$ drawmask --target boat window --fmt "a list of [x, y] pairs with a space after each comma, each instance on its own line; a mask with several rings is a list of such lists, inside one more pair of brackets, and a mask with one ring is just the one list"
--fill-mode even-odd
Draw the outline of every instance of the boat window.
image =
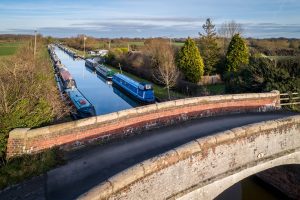
[[146, 84], [145, 87], [146, 90], [151, 90], [152, 89], [152, 85], [150, 84]]
[[142, 90], [146, 89], [145, 88], [143, 85], [139, 85], [139, 89]]

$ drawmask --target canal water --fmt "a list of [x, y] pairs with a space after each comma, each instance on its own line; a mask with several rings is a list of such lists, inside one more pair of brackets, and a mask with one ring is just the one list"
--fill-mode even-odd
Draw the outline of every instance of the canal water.
[[55, 47], [55, 52], [61, 61], [66, 67], [69, 71], [72, 76], [76, 81], [77, 87], [80, 91], [90, 102], [95, 108], [97, 116], [98, 115], [106, 114], [139, 106], [139, 103], [130, 98], [119, 90], [114, 87], [101, 77], [85, 66], [85, 61], [81, 59], [75, 60], [70, 56], [66, 53], [57, 47]]

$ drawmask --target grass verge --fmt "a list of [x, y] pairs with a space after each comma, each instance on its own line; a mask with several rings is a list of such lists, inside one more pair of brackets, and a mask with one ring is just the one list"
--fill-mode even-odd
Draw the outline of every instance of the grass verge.
[[51, 149], [53, 150], [48, 150], [42, 153], [34, 155], [27, 155], [20, 157], [11, 159], [5, 164], [0, 167], [0, 189], [4, 189], [4, 188], [21, 182], [25, 180], [42, 174], [59, 165], [63, 164], [64, 162], [62, 155], [60, 151], [56, 149]]
[[216, 85], [211, 85], [203, 86], [209, 94], [210, 95], [214, 95], [225, 94], [225, 84], [214, 84]]

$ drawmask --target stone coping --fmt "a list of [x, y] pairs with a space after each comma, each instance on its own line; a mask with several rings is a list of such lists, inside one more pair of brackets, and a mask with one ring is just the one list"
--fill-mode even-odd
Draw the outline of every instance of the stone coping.
[[75, 121], [68, 122], [60, 124], [43, 127], [34, 129], [22, 128], [17, 128], [10, 132], [9, 137], [12, 138], [33, 138], [38, 136], [47, 135], [53, 133], [77, 129], [83, 129], [91, 127], [89, 126], [94, 126], [98, 124], [104, 124], [118, 121], [132, 117], [140, 116], [149, 113], [158, 112], [158, 111], [175, 109], [181, 107], [186, 107], [194, 105], [199, 105], [212, 104], [221, 102], [234, 101], [240, 101], [254, 99], [274, 98], [274, 101], [277, 97], [279, 100], [279, 91], [273, 91], [268, 93], [249, 93], [241, 94], [223, 95], [209, 96], [190, 98], [159, 103], [157, 103], [145, 106], [133, 108], [121, 111], [99, 116], [92, 117]]

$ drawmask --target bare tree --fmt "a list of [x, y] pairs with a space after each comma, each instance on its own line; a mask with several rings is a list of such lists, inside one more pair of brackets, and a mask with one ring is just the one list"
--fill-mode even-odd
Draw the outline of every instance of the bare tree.
[[179, 73], [178, 69], [176, 68], [174, 55], [174, 51], [168, 41], [160, 39], [153, 39], [155, 40], [151, 40], [147, 41], [145, 46], [147, 54], [151, 57], [152, 64], [153, 70], [153, 77], [160, 83], [166, 87], [168, 94], [169, 101], [171, 99], [170, 94], [170, 89], [176, 85], [177, 80]]
[[232, 21], [226, 22], [223, 23], [218, 30], [219, 35], [221, 36], [223, 40], [224, 54], [226, 54], [229, 43], [232, 37], [236, 34], [241, 34], [243, 33], [243, 29], [242, 24], [238, 23], [236, 23], [233, 19]]
[[238, 23], [237, 23], [233, 20], [229, 22], [224, 22], [221, 26], [218, 31], [220, 36], [230, 39], [236, 34], [241, 34], [243, 33], [243, 29], [242, 24]]

